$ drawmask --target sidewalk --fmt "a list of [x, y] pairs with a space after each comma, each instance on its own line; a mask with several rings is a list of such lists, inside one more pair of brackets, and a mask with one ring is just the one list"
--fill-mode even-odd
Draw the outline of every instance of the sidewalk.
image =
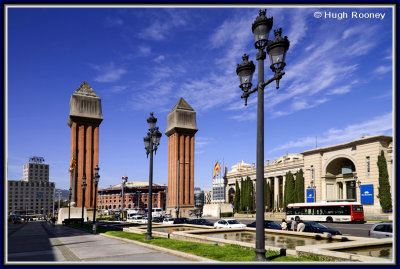
[[100, 263], [112, 262], [113, 264], [124, 263], [160, 263], [164, 264], [170, 262], [190, 262], [194, 260], [190, 255], [186, 256], [179, 253], [167, 253], [161, 249], [156, 249], [137, 244], [133, 241], [121, 240], [114, 238], [104, 236], [91, 234], [87, 232], [61, 225], [52, 225], [46, 222], [29, 222], [25, 224], [19, 224], [17, 228], [15, 224], [9, 224], [8, 247], [8, 255], [6, 264], [12, 264], [15, 262], [25, 262], [30, 261], [45, 262], [76, 262], [80, 264], [81, 262]]

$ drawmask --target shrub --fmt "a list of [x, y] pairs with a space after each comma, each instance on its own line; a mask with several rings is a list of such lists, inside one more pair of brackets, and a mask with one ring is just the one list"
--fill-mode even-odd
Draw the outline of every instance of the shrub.
[[233, 212], [221, 212], [221, 217], [232, 217], [233, 216]]

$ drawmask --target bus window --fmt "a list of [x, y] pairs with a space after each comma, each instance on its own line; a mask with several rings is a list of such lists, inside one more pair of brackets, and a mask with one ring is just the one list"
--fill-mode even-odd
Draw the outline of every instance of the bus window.
[[359, 205], [353, 205], [353, 212], [363, 212], [363, 207]]

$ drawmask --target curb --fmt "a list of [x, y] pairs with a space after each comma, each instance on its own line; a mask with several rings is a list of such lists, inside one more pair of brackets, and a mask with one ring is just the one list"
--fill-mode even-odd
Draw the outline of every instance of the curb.
[[126, 242], [139, 245], [145, 247], [160, 251], [161, 252], [172, 254], [180, 257], [189, 259], [193, 261], [212, 262], [219, 262], [214, 260], [198, 256], [195, 255], [182, 252], [161, 247], [132, 240], [103, 234], [98, 234], [102, 236], [120, 240]]

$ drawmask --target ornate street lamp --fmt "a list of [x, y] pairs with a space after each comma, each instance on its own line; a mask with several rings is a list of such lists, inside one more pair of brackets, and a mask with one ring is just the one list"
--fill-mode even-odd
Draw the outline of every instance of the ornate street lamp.
[[[255, 67], [252, 61], [248, 61], [248, 55], [244, 54], [242, 58], [243, 62], [237, 65], [236, 71], [239, 78], [240, 83], [239, 87], [242, 89], [243, 93], [241, 97], [245, 99], [245, 105], [247, 105], [247, 98], [254, 92], [258, 91], [257, 124], [257, 156], [256, 179], [256, 191], [257, 195], [256, 200], [256, 232], [255, 261], [267, 261], [265, 256], [264, 223], [264, 216], [263, 212], [264, 204], [264, 117], [264, 87], [276, 80], [276, 88], [279, 89], [279, 81], [285, 73], [283, 71], [285, 64], [286, 53], [290, 44], [286, 36], [283, 38], [281, 37], [282, 29], [274, 31], [275, 37], [272, 41], [268, 41], [269, 33], [273, 24], [273, 18], [266, 18], [266, 10], [260, 10], [258, 16], [252, 25], [252, 29], [255, 39], [255, 47], [258, 51], [256, 58], [258, 62], [258, 82], [256, 87], [251, 90], [252, 84], [251, 82]], [[266, 57], [265, 47], [269, 55], [270, 62], [270, 66], [275, 75], [264, 83], [264, 61]]]
[[156, 126], [157, 118], [153, 117], [153, 113], [150, 113], [150, 117], [147, 119], [149, 132], [148, 132], [146, 137], [144, 137], [144, 142], [147, 158], [150, 153], [150, 163], [149, 176], [148, 199], [148, 220], [146, 240], [152, 240], [152, 188], [153, 182], [152, 184], [153, 178], [153, 150], [156, 154], [158, 144], [159, 145], [162, 134], [161, 133]]
[[83, 226], [84, 220], [84, 213], [85, 197], [85, 191], [87, 186], [86, 182], [86, 178], [85, 173], [82, 178], [82, 182], [83, 182], [81, 186], [82, 188], [82, 197], [83, 195], [82, 200], [82, 219], [81, 226]]
[[93, 178], [95, 185], [95, 192], [94, 203], [93, 220], [93, 233], [96, 234], [97, 225], [96, 224], [96, 208], [97, 194], [97, 190], [98, 184], [100, 177], [99, 173], [98, 173], [100, 169], [98, 165], [96, 165], [96, 167], [94, 169], [95, 173]]
[[128, 178], [127, 176], [123, 176], [122, 178], [121, 191], [121, 200], [122, 204], [121, 206], [122, 216], [124, 215], [125, 201], [125, 188]]

